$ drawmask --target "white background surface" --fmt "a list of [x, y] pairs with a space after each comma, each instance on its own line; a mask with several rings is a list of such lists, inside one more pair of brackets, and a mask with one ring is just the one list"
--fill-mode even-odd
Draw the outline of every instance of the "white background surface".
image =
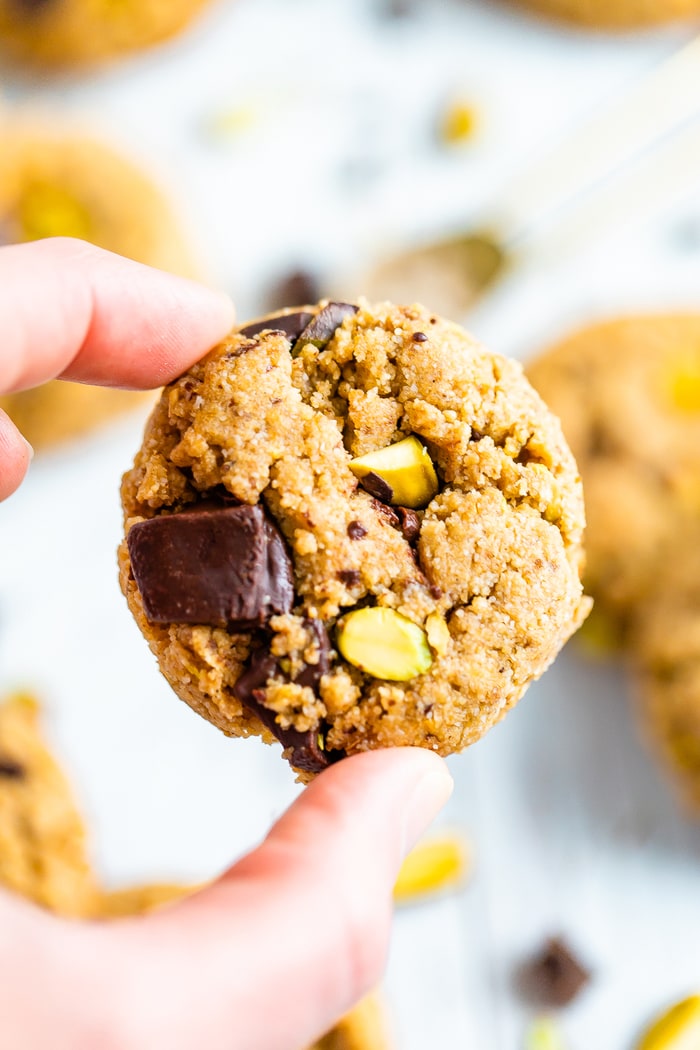
[[[376, 0], [241, 0], [216, 7], [190, 34], [167, 48], [86, 78], [42, 84], [1, 77], [7, 101], [74, 113], [151, 164], [179, 198], [211, 277], [235, 293], [242, 318], [257, 311], [268, 282], [298, 262], [335, 272], [355, 267], [385, 245], [478, 212], [511, 186], [521, 168], [679, 45], [687, 31], [607, 38], [553, 29], [486, 3], [417, 2], [413, 18], [381, 20]], [[476, 871], [463, 894], [398, 915], [387, 982], [400, 1049], [520, 1050], [530, 1014], [513, 991], [512, 968], [548, 935], [561, 931], [595, 972], [591, 987], [560, 1018], [569, 1050], [626, 1050], [651, 1012], [700, 986], [700, 832], [678, 810], [636, 737], [621, 674], [567, 653], [486, 740], [451, 762], [458, 788], [442, 821], [463, 827], [474, 843]], [[178, 702], [162, 681], [117, 589], [114, 553], [119, 537], [118, 480], [138, 445], [141, 421], [132, 418], [87, 441], [36, 460], [24, 490], [0, 509], [0, 686], [29, 685], [45, 698], [50, 738], [69, 766], [91, 824], [98, 868], [114, 884], [150, 878], [199, 879], [214, 874], [257, 840], [297, 791], [277, 752], [254, 741], [228, 741]], [[468, 323], [493, 349], [523, 357], [572, 325], [606, 313], [680, 303], [697, 309], [700, 272], [700, 199], [681, 191], [665, 184], [634, 223], [604, 229], [556, 260], [526, 261], [475, 311]], [[479, 133], [461, 150], [436, 146], [434, 126], [446, 97], [472, 99], [479, 113]], [[217, 112], [241, 106], [255, 114], [249, 130], [218, 139], [206, 130]]]

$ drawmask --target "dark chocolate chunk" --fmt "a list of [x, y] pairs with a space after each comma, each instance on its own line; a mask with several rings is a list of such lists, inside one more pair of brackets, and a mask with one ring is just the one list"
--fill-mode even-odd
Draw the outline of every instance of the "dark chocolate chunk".
[[314, 318], [314, 314], [307, 311], [301, 311], [292, 313], [282, 314], [267, 318], [261, 321], [255, 322], [240, 329], [238, 334], [246, 336], [253, 336], [265, 331], [278, 331], [283, 332], [293, 344]]
[[19, 780], [24, 778], [26, 774], [26, 770], [24, 766], [13, 759], [0, 756], [0, 778]]
[[347, 570], [342, 570], [337, 573], [338, 579], [348, 587], [356, 587], [361, 581], [361, 575], [359, 571], [354, 569]]
[[330, 302], [316, 314], [299, 336], [297, 350], [308, 344], [312, 344], [318, 349], [325, 347], [347, 316], [357, 313], [358, 307], [353, 304], [338, 302]]
[[318, 661], [314, 664], [307, 664], [295, 680], [299, 684], [312, 689], [317, 692], [321, 678], [329, 672], [331, 648], [327, 630], [320, 620], [305, 620], [305, 626], [314, 636], [316, 642], [318, 654]]
[[548, 939], [541, 951], [521, 968], [518, 974], [518, 985], [521, 992], [528, 1000], [541, 1006], [560, 1007], [569, 1004], [590, 980], [590, 974], [575, 957], [565, 943], [557, 938]]
[[352, 520], [347, 527], [347, 535], [352, 540], [359, 540], [367, 535], [367, 529], [359, 520]]
[[419, 538], [421, 524], [417, 513], [412, 509], [399, 506], [393, 508], [399, 519], [399, 527], [404, 537], [409, 544], [413, 543]]
[[313, 274], [300, 268], [290, 273], [276, 284], [271, 290], [268, 296], [268, 303], [269, 309], [273, 310], [294, 304], [303, 305], [316, 303], [321, 296], [319, 282]]
[[[285, 729], [277, 722], [277, 713], [264, 705], [265, 687], [270, 679], [284, 677], [279, 663], [264, 645], [251, 653], [248, 666], [234, 686], [234, 694], [276, 737], [285, 749], [292, 749], [290, 761], [293, 766], [308, 772], [319, 772], [333, 762], [343, 757], [343, 753], [324, 750], [322, 729], [317, 728], [302, 732], [290, 727]], [[307, 626], [311, 628], [318, 643], [319, 660], [317, 664], [308, 664], [296, 679], [297, 683], [316, 690], [321, 677], [328, 672], [330, 665], [330, 645], [325, 627], [319, 621], [307, 621]]]
[[413, 544], [419, 536], [421, 524], [420, 519], [414, 510], [400, 506], [390, 506], [375, 496], [373, 506], [378, 515], [394, 528], [400, 531], [409, 544]]
[[376, 499], [384, 503], [390, 503], [393, 496], [393, 490], [389, 484], [382, 478], [374, 472], [370, 472], [359, 479], [360, 485]]
[[204, 508], [156, 517], [133, 525], [127, 537], [133, 575], [142, 597], [146, 616], [153, 623], [186, 623], [205, 624], [243, 631], [263, 626], [273, 615], [290, 612], [294, 599], [292, 564], [280, 533], [260, 506], [212, 507], [207, 503]]
[[413, 334], [412, 339], [414, 342], [421, 343], [428, 341], [428, 337], [425, 333], [421, 332], [417, 332]]
[[380, 500], [375, 498], [373, 501], [373, 506], [379, 517], [383, 519], [394, 528], [400, 529], [401, 525], [399, 517], [394, 508], [385, 503]]

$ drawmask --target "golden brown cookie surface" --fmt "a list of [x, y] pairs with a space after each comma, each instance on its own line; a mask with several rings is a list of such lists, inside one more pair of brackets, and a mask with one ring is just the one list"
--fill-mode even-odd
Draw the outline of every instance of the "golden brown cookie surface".
[[551, 17], [580, 24], [594, 28], [621, 29], [637, 26], [692, 18], [700, 15], [700, 0], [518, 0], [523, 4], [536, 11]]
[[0, 0], [0, 42], [11, 54], [41, 66], [70, 66], [96, 63], [120, 54], [142, 49], [173, 36], [184, 28], [210, 0], [120, 0], [116, 3], [112, 0]]
[[[580, 481], [558, 423], [523, 377], [521, 366], [487, 351], [460, 328], [418, 307], [347, 306], [341, 322], [327, 324], [338, 304], [319, 304], [234, 333], [193, 369], [165, 390], [122, 491], [128, 540], [121, 548], [121, 581], [133, 613], [175, 692], [227, 734], [282, 738], [293, 765], [309, 774], [323, 767], [332, 751], [340, 755], [382, 746], [416, 744], [449, 755], [477, 739], [518, 700], [531, 680], [541, 674], [588, 610], [579, 579], [583, 514]], [[284, 587], [263, 573], [280, 541], [288, 559]], [[230, 578], [231, 566], [244, 564], [245, 587]], [[241, 550], [263, 552], [249, 566]], [[236, 547], [247, 528], [250, 540]]]
[[[69, 131], [52, 130], [45, 124], [31, 123], [26, 126], [10, 121], [0, 123], [4, 146], [0, 152], [0, 244], [31, 241], [53, 236], [70, 236], [90, 241], [98, 246], [152, 266], [188, 276], [195, 276], [196, 268], [179, 223], [161, 192], [138, 168], [102, 143]], [[10, 415], [34, 447], [41, 448], [92, 428], [103, 420], [146, 402], [152, 395], [54, 382], [34, 390], [0, 397], [0, 407]]]

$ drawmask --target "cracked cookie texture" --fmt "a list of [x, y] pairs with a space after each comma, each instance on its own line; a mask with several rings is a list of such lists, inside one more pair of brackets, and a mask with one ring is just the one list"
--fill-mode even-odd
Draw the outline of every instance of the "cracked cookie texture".
[[[477, 740], [515, 704], [531, 681], [542, 673], [590, 609], [580, 582], [584, 517], [580, 477], [557, 420], [528, 383], [519, 364], [486, 350], [461, 328], [418, 306], [323, 303], [278, 314], [234, 332], [163, 392], [148, 424], [142, 446], [122, 485], [126, 537], [120, 549], [121, 584], [133, 613], [172, 688], [190, 706], [229, 735], [278, 739], [303, 780], [342, 755], [384, 746], [418, 745], [448, 756]], [[207, 593], [222, 576], [221, 564], [231, 530], [255, 529], [245, 554], [264, 534], [254, 512], [282, 537], [289, 561], [291, 590], [270, 587], [267, 568], [229, 615]], [[261, 586], [269, 605], [250, 596]]]

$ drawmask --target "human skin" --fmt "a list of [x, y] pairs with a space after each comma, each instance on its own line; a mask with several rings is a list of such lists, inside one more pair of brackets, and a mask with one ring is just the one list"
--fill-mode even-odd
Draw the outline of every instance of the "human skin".
[[[148, 1050], [166, 1045], [169, 1050], [300, 1050], [315, 1040], [379, 980], [385, 964], [392, 912], [392, 888], [402, 859], [447, 799], [453, 785], [445, 764], [436, 755], [414, 747], [363, 753], [336, 764], [316, 778], [258, 846], [212, 885], [186, 900], [149, 916], [104, 923], [70, 923], [0, 892], [0, 1009], [4, 1044], [30, 1050]], [[230, 300], [194, 283], [141, 266], [78, 241], [55, 239], [0, 249], [0, 393], [23, 389], [54, 377], [137, 389], [160, 386], [185, 370], [229, 330], [235, 318]], [[32, 451], [7, 416], [0, 414], [0, 499], [8, 496], [22, 483]]]

